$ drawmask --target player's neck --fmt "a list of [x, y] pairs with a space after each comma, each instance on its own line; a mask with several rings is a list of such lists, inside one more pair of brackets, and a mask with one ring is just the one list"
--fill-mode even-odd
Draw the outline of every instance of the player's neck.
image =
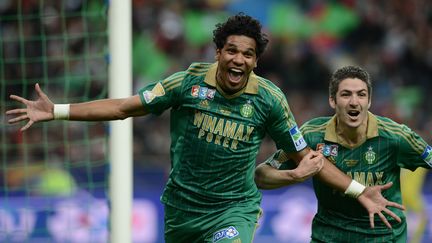
[[338, 123], [336, 129], [337, 136], [339, 141], [341, 144], [351, 148], [354, 148], [360, 145], [365, 141], [366, 141], [367, 129], [367, 122], [363, 122], [359, 127], [350, 127], [343, 124]]

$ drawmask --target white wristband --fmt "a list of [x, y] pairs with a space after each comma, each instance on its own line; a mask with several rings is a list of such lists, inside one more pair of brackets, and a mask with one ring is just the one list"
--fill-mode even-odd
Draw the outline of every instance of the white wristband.
[[366, 187], [358, 182], [354, 180], [352, 180], [350, 184], [346, 190], [345, 193], [345, 195], [355, 198], [356, 198], [364, 191]]
[[53, 113], [55, 121], [56, 120], [67, 120], [69, 119], [70, 105], [71, 104], [54, 104], [54, 109]]

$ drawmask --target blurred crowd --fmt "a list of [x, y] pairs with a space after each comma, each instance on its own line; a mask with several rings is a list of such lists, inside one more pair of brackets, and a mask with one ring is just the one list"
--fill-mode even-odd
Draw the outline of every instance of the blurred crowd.
[[[135, 92], [146, 83], [162, 79], [174, 72], [184, 70], [192, 62], [202, 61], [213, 62], [215, 53], [212, 41], [212, 31], [215, 25], [230, 15], [241, 11], [253, 16], [261, 21], [270, 39], [270, 43], [267, 50], [258, 62], [256, 73], [273, 81], [286, 93], [289, 104], [299, 124], [313, 117], [331, 115], [332, 111], [328, 105], [328, 80], [332, 72], [340, 66], [351, 64], [360, 65], [370, 72], [373, 82], [372, 112], [378, 115], [388, 116], [398, 122], [406, 124], [432, 144], [432, 103], [429, 97], [432, 89], [432, 4], [427, 0], [393, 0], [383, 1], [367, 0], [363, 1], [347, 0], [336, 1], [308, 0], [304, 1], [258, 0], [190, 0], [186, 1], [166, 0], [133, 0], [133, 72]], [[102, 29], [106, 27], [105, 13], [107, 1], [77, 0], [52, 1], [48, 0], [3, 0], [0, 4], [0, 43], [2, 91], [2, 104], [10, 93], [31, 97], [34, 82], [42, 79], [43, 89], [58, 103], [106, 97], [107, 71], [106, 59], [107, 47]], [[168, 170], [170, 165], [169, 154], [169, 111], [159, 117], [151, 116], [134, 119], [134, 159], [137, 166], [147, 169], [159, 169]], [[17, 144], [17, 127], [2, 126], [2, 137], [12, 144]], [[261, 161], [275, 149], [269, 137], [263, 144], [257, 161]], [[106, 134], [105, 123], [97, 123], [90, 129], [95, 137]], [[66, 138], [82, 126], [74, 123], [59, 137]], [[96, 160], [104, 159], [102, 143], [95, 143]], [[23, 20], [13, 19], [14, 13], [27, 14], [32, 17]], [[7, 102], [7, 108], [17, 105]], [[72, 16], [67, 20], [62, 19], [64, 15]], [[38, 132], [30, 130], [27, 135]], [[28, 81], [27, 85], [22, 84], [24, 79]], [[5, 109], [2, 105], [2, 115]]]
[[[269, 47], [259, 61], [255, 72], [271, 80], [281, 87], [286, 94], [292, 110], [299, 124], [313, 117], [331, 115], [332, 111], [328, 104], [328, 81], [332, 72], [340, 66], [349, 64], [360, 65], [370, 72], [373, 82], [372, 112], [383, 116], [387, 116], [398, 122], [407, 124], [430, 143], [432, 142], [432, 102], [428, 98], [432, 89], [432, 5], [427, 0], [353, 1], [321, 1], [317, 0], [301, 1], [282, 1], [272, 0], [263, 2], [250, 0], [224, 1], [159, 1], [138, 0], [134, 2], [133, 17], [135, 41], [141, 41], [140, 36], [150, 36], [154, 46], [162, 53], [156, 59], [148, 58], [147, 61], [135, 63], [134, 70], [143, 70], [154, 61], [162, 63], [164, 74], [154, 77], [152, 72], [135, 72], [135, 82], [137, 89], [147, 82], [160, 79], [175, 71], [182, 70], [195, 61], [214, 61], [214, 46], [209, 36], [206, 41], [191, 41], [189, 36], [203, 36], [210, 35], [215, 23], [219, 19], [240, 11], [253, 15], [261, 21], [270, 38]], [[165, 113], [162, 119], [149, 118], [135, 119], [135, 158], [138, 163], [150, 166], [167, 166], [169, 142], [168, 117]], [[261, 161], [274, 150], [274, 145], [269, 138], [263, 144], [257, 161]], [[139, 56], [143, 53], [135, 51], [134, 56]], [[199, 23], [191, 24], [194, 20]]]

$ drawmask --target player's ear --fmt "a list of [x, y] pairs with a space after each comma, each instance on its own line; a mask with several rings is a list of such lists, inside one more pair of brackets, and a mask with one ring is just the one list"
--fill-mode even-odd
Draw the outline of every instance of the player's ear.
[[220, 57], [221, 51], [220, 49], [216, 49], [216, 53], [215, 58], [216, 62], [217, 60], [218, 62]]
[[333, 97], [329, 97], [329, 104], [334, 110], [336, 107], [336, 101]]

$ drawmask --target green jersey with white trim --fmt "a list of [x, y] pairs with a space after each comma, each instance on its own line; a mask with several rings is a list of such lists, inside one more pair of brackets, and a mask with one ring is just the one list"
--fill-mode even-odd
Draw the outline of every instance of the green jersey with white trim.
[[234, 203], [259, 206], [261, 195], [254, 182], [255, 161], [261, 142], [267, 132], [278, 146], [288, 152], [300, 151], [307, 146], [297, 126], [284, 95], [279, 88], [269, 81], [252, 73], [245, 88], [235, 94], [226, 94], [216, 83], [216, 76], [217, 64], [199, 63], [194, 63], [185, 71], [176, 73], [164, 80], [150, 84], [139, 91], [140, 97], [145, 110], [158, 115], [170, 108], [171, 142], [170, 152], [172, 169], [168, 181], [161, 199], [163, 203], [173, 207], [192, 212], [207, 212], [211, 210], [224, 210]]
[[[382, 185], [392, 181], [394, 186], [382, 192], [383, 196], [390, 201], [402, 203], [400, 187], [400, 167], [414, 170], [419, 167], [429, 168], [432, 163], [431, 147], [420, 137], [410, 129], [387, 118], [376, 116], [369, 112], [366, 141], [353, 148], [344, 143], [342, 138], [336, 135], [336, 118], [324, 117], [313, 119], [303, 125], [301, 130], [307, 143], [313, 148], [320, 151], [341, 170], [354, 179], [366, 186]], [[375, 228], [371, 229], [369, 225], [369, 217], [367, 212], [356, 199], [350, 198], [328, 186], [321, 181], [314, 179], [313, 183], [318, 202], [318, 211], [314, 218], [312, 226], [312, 240], [324, 242], [364, 242], [365, 237], [371, 237], [376, 242], [406, 242], [406, 220], [404, 214], [400, 209], [389, 208], [403, 220], [399, 223], [389, 216], [386, 217], [392, 225], [393, 229], [388, 229], [376, 216], [375, 223]], [[280, 169], [286, 168], [284, 164]]]

